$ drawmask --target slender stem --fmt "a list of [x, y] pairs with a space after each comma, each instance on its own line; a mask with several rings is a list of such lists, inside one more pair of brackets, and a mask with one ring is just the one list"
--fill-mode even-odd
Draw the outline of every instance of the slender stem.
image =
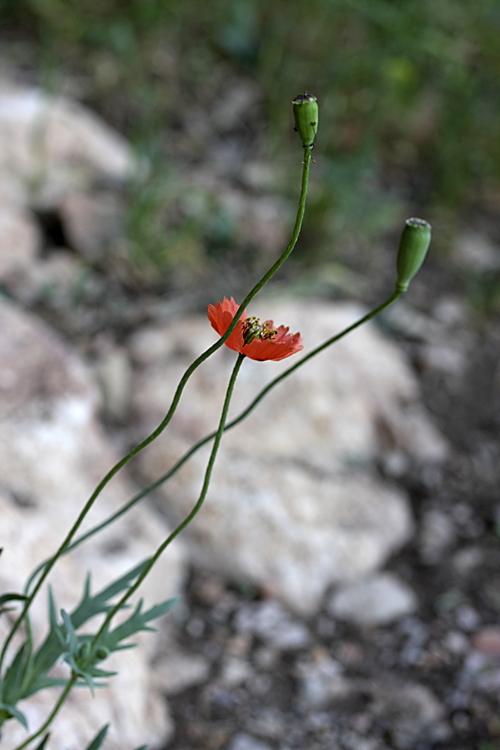
[[77, 676], [74, 672], [66, 685], [49, 716], [40, 728], [23, 742], [23, 743], [15, 748], [15, 750], [22, 750], [45, 731], [50, 725], [62, 706], [74, 685], [77, 679]]
[[399, 298], [404, 292], [396, 290], [386, 301], [349, 326], [339, 333], [331, 337], [318, 346], [297, 362], [278, 376], [266, 386], [243, 412], [234, 420], [228, 424], [227, 429], [229, 429], [245, 418], [264, 397], [267, 393], [279, 383], [294, 372], [301, 366], [318, 354], [347, 335], [360, 326], [372, 319]]
[[222, 346], [234, 330], [245, 308], [255, 296], [283, 264], [294, 249], [300, 233], [305, 209], [311, 157], [311, 149], [305, 148], [304, 155], [300, 195], [296, 219], [290, 242], [283, 253], [268, 271], [249, 292], [238, 309], [232, 322], [225, 333], [218, 341], [199, 356], [188, 368], [182, 377], [175, 392], [170, 408], [160, 425], [146, 438], [117, 463], [111, 469], [100, 482], [86, 503], [57, 551], [46, 565], [31, 594], [25, 602], [21, 612], [17, 619], [13, 624], [0, 653], [0, 671], [9, 645], [34, 599], [51, 570], [59, 558], [67, 549], [81, 524], [102, 491], [118, 471], [159, 436], [170, 422], [178, 404], [185, 386], [193, 372], [210, 356]]
[[[239, 423], [249, 415], [266, 395], [279, 383], [312, 358], [322, 351], [377, 315], [400, 297], [402, 293], [398, 292], [392, 295], [380, 305], [347, 328], [330, 338], [314, 349], [270, 382], [254, 399], [245, 410], [225, 426], [224, 431], [228, 431]], [[145, 497], [171, 478], [198, 450], [212, 440], [218, 434], [214, 431], [194, 444], [164, 475], [136, 495], [121, 508], [102, 522], [95, 526], [75, 540], [64, 552], [67, 553], [109, 525], [123, 515]], [[27, 587], [40, 570], [47, 564], [46, 560], [35, 570], [28, 582]]]
[[205, 500], [208, 490], [215, 461], [223, 434], [234, 386], [245, 355], [240, 353], [234, 366], [229, 382], [217, 431], [215, 435], [215, 439], [205, 473], [202, 488], [198, 499], [195, 505], [187, 516], [177, 527], [162, 543], [157, 549], [140, 575], [135, 582], [109, 612], [92, 642], [92, 647], [96, 644], [101, 636], [107, 629], [112, 619], [139, 587], [164, 551], [194, 518], [201, 508]]

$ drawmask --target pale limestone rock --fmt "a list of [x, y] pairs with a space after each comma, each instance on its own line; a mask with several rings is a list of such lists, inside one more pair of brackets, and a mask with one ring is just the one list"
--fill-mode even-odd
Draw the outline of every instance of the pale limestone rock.
[[[187, 533], [194, 560], [233, 578], [250, 579], [303, 613], [315, 609], [329, 584], [362, 575], [376, 568], [411, 535], [412, 523], [405, 495], [376, 478], [370, 468], [380, 451], [395, 448], [423, 461], [444, 457], [447, 447], [421, 406], [417, 383], [400, 351], [369, 324], [319, 356], [277, 387], [248, 420], [234, 428], [223, 440], [206, 505]], [[131, 341], [131, 354], [142, 368], [135, 382], [134, 405], [145, 432], [155, 428], [166, 412], [175, 388], [186, 367], [217, 338], [204, 318], [190, 318], [171, 326], [141, 331]], [[224, 348], [197, 370], [186, 387], [182, 403], [168, 430], [141, 458], [141, 468], [148, 480], [157, 480], [192, 443], [215, 428], [235, 354]], [[248, 312], [286, 324], [303, 334], [305, 353], [363, 315], [358, 307], [301, 301], [293, 303], [255, 303]], [[163, 510], [176, 523], [195, 505], [208, 455], [206, 447], [161, 490]], [[292, 359], [280, 363], [244, 361], [230, 414], [236, 415], [267, 382], [294, 363]]]
[[105, 346], [94, 366], [94, 370], [102, 391], [106, 413], [116, 420], [123, 421], [127, 415], [128, 409], [130, 404], [132, 375], [131, 365], [127, 350], [109, 341]]
[[56, 206], [62, 197], [70, 188], [87, 189], [98, 179], [124, 180], [134, 168], [134, 161], [128, 144], [98, 117], [82, 106], [61, 97], [53, 97], [39, 90], [3, 85], [0, 89], [0, 192], [2, 199], [24, 205], [33, 203], [47, 208]]
[[0, 283], [9, 283], [34, 263], [41, 241], [39, 229], [33, 219], [26, 210], [14, 206], [6, 205], [0, 201]]
[[[57, 548], [95, 486], [117, 460], [96, 420], [97, 392], [87, 369], [47, 327], [7, 302], [0, 302], [0, 545], [4, 549], [0, 562], [0, 591], [20, 590], [32, 569]], [[78, 689], [54, 726], [50, 745], [55, 750], [80, 750], [106, 721], [112, 722], [108, 744], [111, 749], [138, 745], [147, 742], [160, 746], [173, 729], [161, 694], [156, 690], [149, 660], [155, 649], [154, 637], [140, 638], [141, 647], [109, 660], [110, 667], [117, 666], [120, 674], [109, 681], [109, 688], [99, 692], [99, 700], [92, 700], [87, 690]], [[93, 591], [99, 590], [149, 555], [169, 532], [158, 512], [143, 504], [104, 532], [84, 544], [58, 563], [50, 577], [58, 607], [71, 609], [80, 597], [86, 572], [92, 571]], [[177, 594], [183, 575], [181, 549], [174, 546], [158, 563], [142, 592], [148, 606]], [[133, 495], [134, 487], [119, 474], [97, 502], [85, 529], [112, 513]], [[36, 696], [24, 706], [31, 728], [36, 728], [56, 698], [51, 690], [49, 695]], [[33, 606], [33, 626], [37, 643], [46, 631], [47, 594], [43, 590]], [[7, 746], [15, 746], [25, 734], [13, 721], [6, 725], [3, 739]]]
[[316, 649], [313, 654], [298, 661], [296, 668], [296, 675], [298, 679], [300, 700], [310, 709], [323, 707], [333, 700], [345, 697], [351, 688], [350, 684], [343, 674], [343, 668], [336, 660], [332, 659], [326, 650]]
[[371, 575], [353, 583], [344, 585], [333, 596], [329, 605], [329, 612], [340, 619], [349, 621], [361, 626], [373, 626], [384, 625], [411, 613], [417, 608], [417, 599], [411, 588], [392, 573], [385, 572]]
[[498, 245], [491, 242], [489, 238], [483, 234], [476, 232], [465, 232], [456, 240], [453, 252], [453, 260], [466, 271], [480, 273], [498, 269], [500, 265], [500, 254]]
[[62, 97], [51, 96], [38, 89], [23, 88], [1, 81], [0, 86], [0, 282], [5, 284], [14, 296], [27, 304], [35, 303], [42, 297], [50, 297], [54, 307], [63, 307], [70, 303], [84, 267], [76, 255], [51, 249], [49, 257], [36, 257], [41, 243], [40, 230], [28, 209], [58, 212], [71, 247], [93, 262], [119, 234], [123, 220], [123, 209], [114, 188], [137, 171], [138, 165], [127, 142], [96, 115], [80, 105]]
[[75, 298], [78, 294], [79, 286], [85, 273], [85, 266], [81, 259], [74, 253], [64, 249], [53, 249], [47, 257], [40, 257], [9, 281], [8, 286], [15, 299], [27, 306], [35, 305], [41, 300], [45, 301], [50, 300], [51, 307], [65, 312], [75, 306]]
[[198, 654], [191, 654], [182, 652], [172, 643], [172, 652], [163, 655], [155, 663], [155, 679], [158, 686], [166, 695], [176, 695], [193, 686], [206, 682], [209, 676], [210, 668], [210, 663], [206, 658]]
[[68, 242], [71, 247], [75, 249], [90, 261], [94, 261], [102, 256], [103, 251], [123, 235], [123, 209], [116, 195], [108, 191], [89, 194], [74, 191], [70, 191], [62, 200], [59, 209], [62, 222]]
[[252, 634], [264, 641], [270, 647], [280, 651], [289, 651], [301, 649], [308, 645], [311, 639], [310, 632], [303, 623], [291, 617], [285, 608], [278, 602], [274, 600], [267, 600], [263, 602], [250, 603], [240, 608], [235, 616], [235, 626], [238, 632], [244, 635]]

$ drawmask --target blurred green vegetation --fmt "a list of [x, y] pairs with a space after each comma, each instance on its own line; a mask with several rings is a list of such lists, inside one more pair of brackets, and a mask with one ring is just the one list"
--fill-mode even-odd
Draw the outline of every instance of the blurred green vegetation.
[[[402, 207], [432, 219], [441, 215], [448, 225], [471, 205], [498, 208], [500, 197], [500, 1], [491, 0], [274, 0], [85, 0], [0, 0], [3, 23], [13, 37], [24, 34], [36, 44], [41, 81], [56, 87], [60, 70], [75, 72], [87, 81], [84, 97], [127, 135], [140, 153], [154, 158], [154, 181], [132, 185], [129, 230], [138, 260], [167, 266], [177, 254], [158, 242], [162, 229], [161, 204], [171, 199], [181, 160], [175, 150], [194, 106], [206, 109], [222, 94], [227, 79], [251, 80], [262, 93], [257, 110], [241, 123], [241, 133], [252, 154], [279, 164], [285, 173], [281, 183], [283, 195], [294, 196], [296, 191], [286, 174], [297, 165], [291, 157], [299, 147], [291, 128], [291, 98], [307, 90], [319, 97], [320, 109], [316, 177], [306, 228], [306, 245], [317, 249], [309, 258], [327, 259], [335, 240], [353, 229], [372, 239], [402, 219]], [[218, 242], [214, 216], [224, 219], [220, 205], [175, 225], [174, 239], [188, 238], [194, 259]], [[231, 244], [231, 217], [226, 217], [221, 246]], [[186, 159], [204, 159], [197, 150]]]

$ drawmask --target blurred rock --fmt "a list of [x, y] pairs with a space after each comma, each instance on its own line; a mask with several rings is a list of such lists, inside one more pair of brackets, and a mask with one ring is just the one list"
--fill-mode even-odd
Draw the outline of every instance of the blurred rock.
[[276, 191], [277, 174], [276, 165], [271, 165], [266, 161], [258, 161], [253, 159], [244, 164], [241, 175], [242, 182], [249, 188], [257, 192], [268, 191]]
[[251, 718], [249, 722], [249, 727], [251, 731], [261, 737], [280, 740], [285, 736], [287, 726], [286, 719], [282, 712], [273, 708], [265, 709], [265, 708], [256, 715]]
[[69, 192], [62, 200], [59, 211], [67, 240], [70, 246], [91, 261], [99, 259], [110, 245], [123, 235], [123, 209], [116, 195], [108, 191], [95, 194], [87, 194], [80, 192]]
[[492, 243], [485, 235], [475, 232], [463, 232], [457, 239], [453, 254], [454, 260], [460, 264], [465, 270], [477, 272], [482, 272], [494, 270], [500, 268], [500, 248]]
[[279, 657], [279, 650], [265, 646], [256, 648], [254, 655], [254, 660], [259, 670], [264, 670], [264, 671], [272, 669], [275, 665]]
[[38, 89], [23, 88], [1, 81], [0, 88], [0, 143], [5, 144], [0, 150], [0, 280], [16, 298], [29, 305], [48, 301], [53, 309], [71, 306], [85, 269], [84, 260], [74, 253], [69, 254], [59, 237], [55, 243], [57, 248], [51, 247], [52, 239], [48, 230], [42, 257], [42, 228], [26, 209], [31, 208], [55, 222], [72, 248], [92, 262], [101, 257], [107, 246], [119, 236], [123, 212], [116, 188], [138, 169], [130, 148], [124, 139], [97, 116], [78, 104], [61, 97], [52, 97]]
[[209, 661], [202, 656], [197, 654], [190, 654], [181, 652], [171, 644], [172, 651], [165, 654], [155, 661], [155, 684], [167, 695], [176, 695], [191, 687], [198, 685], [206, 681], [209, 675], [210, 667]]
[[500, 574], [491, 574], [481, 587], [481, 596], [485, 603], [495, 612], [500, 612]]
[[286, 220], [288, 216], [287, 207], [275, 195], [251, 199], [245, 193], [244, 202], [240, 214], [239, 233], [257, 248], [271, 252], [276, 252], [286, 244], [288, 227]]
[[475, 689], [479, 689], [481, 692], [488, 693], [496, 700], [500, 686], [500, 677], [499, 658], [483, 651], [476, 649], [472, 649], [465, 657], [458, 683], [460, 692], [462, 696]]
[[477, 629], [481, 623], [481, 618], [477, 611], [473, 607], [466, 603], [462, 603], [457, 606], [454, 613], [457, 626], [462, 630], [466, 632], [471, 632]]
[[420, 663], [423, 658], [425, 645], [429, 637], [429, 626], [416, 617], [406, 617], [401, 622], [399, 626], [401, 631], [407, 636], [405, 644], [401, 650], [399, 659], [401, 664], [406, 665]]
[[352, 732], [346, 732], [342, 734], [342, 748], [346, 750], [387, 750], [385, 745], [383, 745], [379, 740], [364, 737]]
[[384, 314], [385, 318], [392, 329], [395, 331], [418, 341], [429, 342], [442, 342], [443, 334], [443, 326], [431, 317], [422, 313], [403, 300], [398, 302], [387, 310]]
[[500, 627], [496, 626], [492, 626], [483, 628], [475, 633], [472, 639], [472, 648], [485, 655], [496, 659], [500, 658]]
[[37, 258], [31, 265], [27, 266], [8, 283], [8, 288], [17, 300], [28, 306], [34, 305], [40, 302], [49, 302], [52, 308], [63, 311], [68, 317], [68, 310], [72, 309], [78, 296], [80, 284], [85, 275], [85, 269], [82, 261], [75, 254], [64, 249], [53, 249], [47, 257]]
[[485, 552], [480, 546], [469, 546], [467, 547], [463, 547], [454, 554], [452, 561], [453, 569], [461, 576], [468, 576], [475, 572], [478, 567], [484, 562], [485, 556]]
[[118, 421], [123, 421], [127, 415], [129, 409], [131, 397], [132, 371], [129, 356], [126, 349], [109, 341], [94, 365], [94, 370], [103, 394], [104, 406], [107, 415]]
[[449, 551], [456, 538], [456, 528], [452, 518], [447, 514], [436, 509], [430, 509], [423, 514], [419, 539], [419, 550], [422, 561], [426, 564], [430, 565], [437, 564]]
[[309, 708], [319, 708], [324, 706], [334, 699], [338, 699], [347, 695], [350, 689], [349, 683], [343, 675], [343, 670], [340, 664], [329, 656], [325, 649], [315, 649], [312, 658], [300, 660], [296, 667], [296, 672], [299, 683], [299, 694], [301, 701]]
[[256, 739], [250, 735], [240, 732], [233, 737], [228, 747], [228, 750], [271, 750], [271, 747], [261, 741]]
[[[0, 591], [20, 590], [34, 567], [55, 551], [97, 483], [117, 460], [96, 420], [97, 390], [86, 368], [49, 328], [8, 302], [0, 301], [0, 545], [4, 549], [0, 563]], [[140, 636], [141, 648], [127, 652], [126, 658], [115, 655], [109, 660], [109, 669], [117, 668], [120, 675], [109, 679], [109, 687], [94, 701], [87, 690], [77, 689], [55, 723], [50, 743], [55, 750], [80, 750], [106, 721], [112, 720], [108, 743], [110, 749], [147, 742], [160, 744], [173, 730], [161, 692], [155, 690], [150, 660], [155, 650], [155, 638]], [[145, 503], [63, 558], [50, 576], [57, 607], [72, 608], [81, 596], [86, 572], [92, 570], [92, 591], [99, 590], [147, 557], [168, 533], [168, 527], [156, 511]], [[181, 547], [174, 545], [149, 576], [141, 592], [149, 606], [177, 594], [183, 577]], [[135, 488], [120, 474], [101, 495], [82, 530], [110, 515], [132, 496]], [[37, 695], [23, 706], [32, 730], [40, 724], [54, 700], [51, 691]], [[31, 619], [37, 642], [47, 628], [47, 593], [45, 589], [34, 603]], [[6, 724], [3, 740], [12, 748], [26, 735], [18, 724]]]
[[432, 309], [433, 316], [436, 320], [447, 328], [456, 327], [462, 327], [466, 324], [470, 314], [470, 309], [466, 300], [456, 296], [448, 295], [438, 297]]
[[24, 209], [4, 204], [0, 200], [0, 283], [8, 285], [33, 264], [41, 244], [40, 232], [32, 216]]
[[245, 81], [241, 79], [234, 83], [230, 83], [226, 86], [222, 97], [217, 98], [214, 102], [214, 106], [211, 115], [211, 120], [219, 132], [226, 133], [237, 128], [246, 128], [245, 118], [249, 110], [256, 106], [261, 97], [261, 91], [258, 85], [254, 82], [250, 80]]
[[397, 479], [405, 475], [409, 471], [411, 464], [411, 460], [407, 453], [397, 449], [390, 449], [383, 452], [380, 457], [380, 464], [384, 474], [388, 477]]
[[329, 610], [331, 614], [341, 619], [349, 621], [361, 626], [375, 626], [387, 624], [405, 615], [412, 613], [417, 607], [417, 600], [413, 591], [396, 576], [390, 573], [386, 572], [373, 575], [350, 584], [345, 585], [333, 595], [329, 605]]
[[254, 671], [248, 661], [244, 659], [232, 656], [226, 656], [223, 663], [220, 678], [221, 682], [228, 688], [234, 688], [246, 682], [254, 675]]
[[125, 140], [108, 126], [97, 116], [75, 102], [59, 97], [52, 97], [38, 89], [30, 89], [4, 85], [0, 89], [0, 142], [9, 146], [0, 150], [0, 195], [2, 199], [22, 205], [35, 205], [46, 209], [55, 207], [70, 189], [86, 190], [100, 180], [122, 181], [136, 168], [131, 150]]
[[380, 686], [375, 689], [373, 711], [380, 721], [384, 723], [395, 747], [399, 750], [410, 750], [420, 744], [427, 738], [431, 738], [433, 730], [439, 730], [438, 725], [443, 715], [443, 707], [430, 690], [422, 685], [413, 683], [403, 683], [390, 687]]
[[282, 605], [278, 602], [272, 600], [260, 603], [249, 604], [241, 608], [237, 613], [235, 619], [235, 626], [238, 632], [245, 634], [251, 634], [259, 637], [270, 647], [280, 650], [293, 650], [305, 647], [310, 642], [310, 633], [305, 625], [291, 617]]
[[[370, 468], [383, 451], [396, 449], [411, 456], [413, 461], [436, 461], [446, 456], [446, 445], [420, 404], [418, 385], [401, 352], [369, 324], [318, 356], [277, 388], [247, 421], [233, 429], [223, 441], [206, 505], [187, 533], [195, 561], [233, 579], [253, 581], [300, 613], [316, 609], [325, 590], [331, 583], [359, 576], [373, 570], [408, 539], [413, 528], [405, 494], [377, 478]], [[216, 339], [205, 318], [191, 318], [169, 326], [148, 328], [136, 334], [130, 342], [132, 356], [140, 366], [134, 387], [134, 405], [144, 434], [155, 428], [168, 409], [174, 389], [187, 366]], [[194, 373], [168, 430], [139, 461], [146, 480], [156, 480], [196, 440], [215, 429], [234, 356], [225, 347]], [[299, 301], [292, 303], [260, 303], [264, 315], [302, 332], [306, 352], [358, 318], [364, 312], [355, 306]], [[204, 448], [161, 491], [165, 511], [174, 522], [181, 520], [197, 499], [208, 454]], [[237, 414], [270, 380], [290, 366], [291, 362], [245, 362], [236, 387], [230, 414]], [[249, 313], [260, 311], [256, 304]]]
[[462, 342], [454, 341], [443, 341], [436, 344], [430, 344], [423, 346], [419, 354], [419, 363], [423, 368], [432, 370], [453, 376], [459, 376], [464, 374], [468, 365], [467, 354]]
[[[251, 248], [253, 255], [261, 253], [267, 256], [272, 252], [281, 251], [284, 244], [288, 242], [289, 225], [294, 216], [287, 201], [272, 191], [265, 192], [264, 186], [247, 189], [240, 185], [241, 181], [247, 182], [243, 173], [245, 163], [235, 160], [234, 156], [227, 155], [222, 164], [216, 165], [212, 163], [210, 167], [193, 172], [191, 180], [191, 192], [185, 199], [184, 209], [188, 215], [199, 216], [204, 214], [215, 235], [225, 236], [225, 241], [235, 241]], [[218, 209], [214, 215], [214, 205]]]

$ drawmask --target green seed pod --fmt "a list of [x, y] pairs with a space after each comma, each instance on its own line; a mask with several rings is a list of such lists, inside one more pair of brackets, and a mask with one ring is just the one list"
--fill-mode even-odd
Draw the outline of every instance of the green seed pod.
[[318, 106], [316, 97], [307, 93], [297, 96], [293, 101], [293, 110], [295, 122], [295, 128], [301, 138], [304, 148], [312, 148], [315, 140], [318, 127]]
[[99, 660], [103, 660], [107, 658], [109, 656], [110, 652], [108, 648], [101, 646], [102, 647], [97, 647], [95, 651], [95, 655]]
[[431, 241], [431, 225], [424, 220], [417, 218], [411, 218], [407, 220], [401, 236], [397, 259], [397, 271], [398, 277], [396, 285], [396, 291], [401, 292], [406, 292], [410, 282], [420, 268], [424, 260]]

